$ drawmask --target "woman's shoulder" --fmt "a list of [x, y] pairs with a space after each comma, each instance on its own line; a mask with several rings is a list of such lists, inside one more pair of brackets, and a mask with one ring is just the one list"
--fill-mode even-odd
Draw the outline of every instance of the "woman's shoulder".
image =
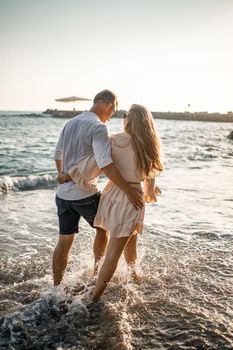
[[121, 132], [121, 133], [112, 134], [111, 137], [112, 143], [117, 146], [120, 147], [127, 147], [130, 143], [131, 139], [131, 135], [130, 134], [125, 132]]

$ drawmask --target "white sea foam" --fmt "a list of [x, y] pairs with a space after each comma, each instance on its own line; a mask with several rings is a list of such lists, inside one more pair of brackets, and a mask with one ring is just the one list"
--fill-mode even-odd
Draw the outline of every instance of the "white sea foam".
[[56, 180], [54, 176], [47, 174], [39, 176], [40, 175], [32, 175], [21, 177], [15, 177], [5, 176], [0, 178], [0, 193], [7, 193], [11, 191], [20, 190], [28, 190], [40, 188], [50, 188], [55, 186], [56, 184]]

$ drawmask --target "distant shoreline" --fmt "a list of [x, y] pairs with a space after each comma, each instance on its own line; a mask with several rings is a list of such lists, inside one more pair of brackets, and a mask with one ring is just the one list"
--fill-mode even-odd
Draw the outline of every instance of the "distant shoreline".
[[192, 121], [196, 121], [217, 122], [233, 122], [233, 113], [231, 112], [230, 112], [226, 114], [217, 113], [199, 112], [192, 113], [190, 112], [152, 112], [153, 117], [159, 119], [177, 120]]
[[[198, 112], [190, 113], [192, 112], [151, 112], [154, 118], [158, 119], [173, 120], [196, 121], [219, 122], [233, 122], [233, 113], [229, 112], [225, 114], [218, 113]], [[84, 111], [65, 111], [59, 110], [47, 109], [44, 113], [52, 116], [56, 118], [72, 118], [77, 115], [81, 114]], [[113, 117], [115, 118], [123, 118], [123, 114], [127, 111], [121, 110], [117, 112], [116, 116]]]

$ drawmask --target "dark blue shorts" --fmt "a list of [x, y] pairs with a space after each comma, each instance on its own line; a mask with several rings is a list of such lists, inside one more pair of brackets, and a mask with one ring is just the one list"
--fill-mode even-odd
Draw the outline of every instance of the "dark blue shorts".
[[95, 217], [97, 211], [100, 198], [100, 191], [94, 195], [80, 200], [65, 200], [60, 198], [56, 196], [57, 213], [59, 220], [59, 233], [65, 235], [77, 233], [79, 232], [79, 225], [80, 217], [82, 217], [89, 223], [91, 227], [95, 227], [93, 225]]

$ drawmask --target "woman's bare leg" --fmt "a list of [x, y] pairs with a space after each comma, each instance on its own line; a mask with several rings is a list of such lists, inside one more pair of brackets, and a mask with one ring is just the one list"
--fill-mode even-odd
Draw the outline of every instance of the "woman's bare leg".
[[108, 241], [108, 232], [104, 230], [101, 228], [97, 228], [96, 231], [96, 235], [94, 241], [93, 247], [94, 257], [94, 275], [96, 275], [98, 271], [98, 266], [101, 259], [104, 256], [106, 249]]
[[129, 238], [130, 237], [122, 237], [120, 238], [110, 238], [106, 254], [105, 259], [101, 268], [100, 271], [91, 299], [93, 300], [91, 301], [96, 301], [101, 296], [112, 277], [117, 267], [118, 262], [124, 248]]
[[136, 250], [137, 244], [137, 235], [135, 234], [133, 235], [131, 235], [130, 238], [127, 243], [124, 250], [124, 256], [127, 263], [127, 264], [131, 266], [131, 267], [134, 266], [137, 258], [137, 248]]
[[137, 251], [137, 234], [134, 234], [133, 236], [132, 234], [126, 245], [124, 251], [124, 256], [130, 270], [132, 278], [137, 280], [139, 278], [136, 271], [136, 267]]

